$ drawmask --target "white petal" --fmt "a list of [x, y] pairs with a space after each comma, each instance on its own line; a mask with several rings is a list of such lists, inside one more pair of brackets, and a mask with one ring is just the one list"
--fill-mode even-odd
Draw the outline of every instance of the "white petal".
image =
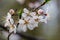
[[14, 31], [14, 30], [10, 28], [9, 31], [10, 33]]
[[16, 25], [14, 25], [14, 33], [16, 33]]
[[25, 8], [23, 9], [24, 13], [29, 13], [29, 10]]
[[30, 14], [31, 16], [35, 16], [36, 14], [36, 12], [31, 12]]
[[19, 22], [20, 24], [24, 24], [26, 22], [24, 20], [20, 19]]
[[41, 19], [39, 20], [43, 19], [43, 16], [39, 16], [38, 19]]
[[38, 27], [38, 21], [37, 23], [34, 19], [30, 19], [32, 20], [29, 20], [29, 22], [34, 28], [37, 27]]
[[11, 25], [10, 24], [8, 20], [6, 20], [6, 22], [4, 26], [6, 27]]
[[4, 26], [6, 27], [10, 25], [10, 23], [6, 22]]
[[33, 16], [33, 19], [38, 19], [38, 16]]
[[13, 30], [11, 27], [9, 30], [10, 33], [14, 31], [15, 34], [16, 32], [16, 26], [15, 24]]
[[22, 30], [22, 25], [19, 24], [17, 30], [19, 32], [23, 31]]
[[28, 16], [23, 19], [27, 21], [31, 19], [32, 18]]
[[14, 21], [11, 17], [10, 22], [12, 24], [14, 24]]
[[47, 20], [45, 19], [41, 19], [40, 22], [48, 23], [47, 22]]
[[27, 29], [26, 25], [22, 24], [19, 24], [18, 29], [16, 29], [20, 32], [26, 32], [27, 30]]
[[34, 26], [30, 24], [27, 25], [27, 26], [29, 30], [33, 30], [34, 28]]
[[11, 14], [9, 13], [7, 13], [7, 15], [6, 19], [10, 19], [11, 18]]
[[29, 22], [30, 23], [34, 23], [36, 21], [34, 19], [30, 19]]
[[22, 17], [24, 18], [28, 16], [27, 15], [26, 13], [22, 13]]
[[27, 31], [27, 29], [26, 25], [23, 25], [22, 27], [22, 31], [25, 32]]
[[38, 22], [35, 22], [34, 25], [36, 27], [38, 27]]

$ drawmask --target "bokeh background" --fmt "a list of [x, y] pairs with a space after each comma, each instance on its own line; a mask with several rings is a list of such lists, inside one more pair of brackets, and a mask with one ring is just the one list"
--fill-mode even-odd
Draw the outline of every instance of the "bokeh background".
[[[24, 33], [24, 32], [21, 34], [31, 35], [32, 37], [36, 37], [41, 39], [50, 40], [60, 40], [60, 0], [51, 0], [51, 1], [47, 3], [43, 6], [41, 8], [45, 10], [50, 16], [50, 19], [47, 24], [43, 23], [40, 23], [38, 28], [37, 28], [32, 31], [28, 30], [28, 31]], [[4, 24], [4, 20], [1, 18], [5, 17], [9, 9], [11, 9], [11, 8], [20, 10], [21, 7], [27, 7], [25, 6], [20, 4], [15, 0], [0, 0], [0, 24]], [[10, 40], [30, 40], [26, 38], [24, 38], [16, 34], [12, 34], [10, 37]], [[5, 31], [0, 31], [0, 40], [7, 40], [7, 37], [9, 33], [8, 33]], [[26, 0], [26, 4], [29, 0], [28, 1]], [[41, 0], [42, 3], [44, 0]]]

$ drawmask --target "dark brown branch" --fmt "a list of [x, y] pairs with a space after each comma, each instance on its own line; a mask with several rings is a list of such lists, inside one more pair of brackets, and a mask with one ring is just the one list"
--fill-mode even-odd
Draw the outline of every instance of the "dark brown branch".
[[45, 2], [43, 2], [40, 6], [33, 10], [35, 11], [42, 6], [46, 4], [46, 0]]
[[8, 39], [9, 40], [9, 38], [13, 33], [12, 31], [8, 36], [7, 40]]

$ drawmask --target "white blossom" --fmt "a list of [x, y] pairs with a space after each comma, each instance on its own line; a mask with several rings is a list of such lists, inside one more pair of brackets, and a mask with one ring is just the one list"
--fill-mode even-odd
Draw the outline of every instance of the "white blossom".
[[44, 11], [41, 9], [39, 9], [38, 12], [38, 14], [43, 14]]
[[6, 18], [6, 20], [10, 19], [11, 17], [11, 15], [8, 11]]
[[31, 12], [30, 14], [31, 16], [35, 16], [36, 14], [36, 12]]
[[8, 11], [7, 16], [5, 21], [5, 25], [4, 26], [6, 27], [10, 25], [9, 19], [10, 20], [11, 19], [11, 15]]
[[39, 16], [40, 21], [39, 19], [39, 21], [42, 22], [47, 23], [47, 16]]
[[20, 19], [19, 20], [19, 24], [24, 24], [26, 22], [24, 20]]
[[11, 26], [13, 25], [11, 25], [9, 31], [10, 33], [14, 31], [15, 34], [16, 32], [16, 25]]
[[25, 23], [24, 25], [25, 21], [21, 19], [19, 20], [18, 31], [21, 31], [26, 32], [27, 30]]
[[31, 19], [31, 17], [29, 16], [28, 16], [23, 19], [27, 21]]
[[4, 21], [6, 22], [4, 26], [6, 27], [10, 25], [9, 21], [8, 20]]
[[33, 16], [33, 19], [38, 19], [38, 18], [37, 14], [36, 16]]
[[34, 19], [30, 19], [29, 22], [28, 26], [27, 24], [28, 29], [33, 30], [36, 26], [37, 28], [38, 24]]
[[5, 27], [10, 25], [11, 24], [15, 23], [13, 22], [15, 21], [11, 18], [11, 14], [9, 13], [7, 13], [6, 22], [5, 20], [6, 24], [5, 22]]
[[29, 10], [26, 8], [24, 8], [23, 11], [25, 13], [29, 13]]
[[[8, 11], [6, 19], [5, 24], [4, 26], [7, 27], [8, 25], [10, 34], [12, 32], [13, 30], [15, 34], [16, 32], [16, 25], [14, 25], [14, 21], [13, 18], [12, 18], [10, 13]], [[13, 25], [13, 26], [12, 27], [12, 25]]]
[[22, 18], [28, 17], [27, 16], [27, 14], [26, 13], [22, 13]]

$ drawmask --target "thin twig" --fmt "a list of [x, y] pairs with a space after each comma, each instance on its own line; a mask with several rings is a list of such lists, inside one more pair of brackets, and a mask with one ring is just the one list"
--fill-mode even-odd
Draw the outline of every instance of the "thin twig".
[[15, 32], [11, 32], [8, 36], [7, 40], [8, 39], [9, 40], [9, 37]]
[[40, 6], [33, 10], [35, 11], [42, 6], [46, 4], [46, 0], [45, 2], [43, 2]]

